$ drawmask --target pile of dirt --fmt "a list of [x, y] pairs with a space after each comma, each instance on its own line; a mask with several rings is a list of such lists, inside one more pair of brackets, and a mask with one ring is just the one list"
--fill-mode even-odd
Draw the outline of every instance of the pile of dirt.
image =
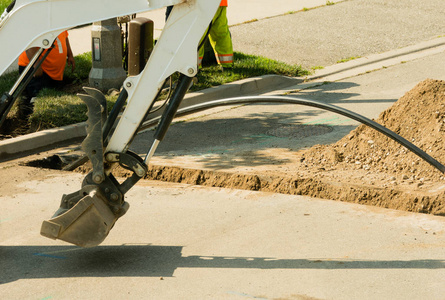
[[[368, 126], [361, 125], [335, 144], [322, 146], [315, 146], [303, 154], [302, 159], [306, 164], [313, 165], [327, 169], [337, 167], [349, 169], [361, 169], [371, 172], [382, 172], [407, 179], [440, 180], [444, 178], [442, 173], [403, 146]], [[427, 79], [420, 83], [402, 97], [388, 109], [380, 114], [376, 122], [388, 128], [406, 139], [440, 162], [445, 160], [445, 149], [444, 145], [445, 129], [445, 81]]]

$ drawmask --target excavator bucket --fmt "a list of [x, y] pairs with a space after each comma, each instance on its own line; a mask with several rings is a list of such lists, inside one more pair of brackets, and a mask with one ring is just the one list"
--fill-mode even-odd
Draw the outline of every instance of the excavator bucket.
[[118, 218], [111, 210], [97, 191], [92, 191], [91, 193], [80, 200], [75, 206], [59, 215], [43, 222], [41, 229], [41, 235], [53, 239], [59, 239], [76, 245], [82, 247], [93, 247], [99, 245], [107, 236], [109, 232]]

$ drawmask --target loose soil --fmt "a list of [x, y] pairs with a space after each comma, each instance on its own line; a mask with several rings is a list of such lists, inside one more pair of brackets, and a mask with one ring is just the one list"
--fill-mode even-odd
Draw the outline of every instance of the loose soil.
[[30, 126], [28, 121], [19, 119], [16, 115], [11, 115], [6, 118], [1, 128], [0, 129], [0, 140], [11, 138], [12, 138], [30, 133], [35, 131], [30, 130]]

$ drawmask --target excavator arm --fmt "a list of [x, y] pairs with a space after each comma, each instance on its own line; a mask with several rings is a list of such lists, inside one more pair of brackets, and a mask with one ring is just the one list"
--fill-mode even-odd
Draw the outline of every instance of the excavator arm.
[[[2, 48], [0, 59], [0, 74], [2, 74], [21, 52], [32, 47], [49, 48], [57, 36], [63, 31], [79, 25], [112, 18], [161, 8], [173, 4], [174, 8], [144, 70], [138, 75], [126, 79], [116, 105], [108, 116], [103, 113], [107, 111], [105, 97], [97, 90], [85, 87], [86, 95], [78, 95], [88, 106], [88, 122], [87, 136], [81, 146], [92, 163], [93, 169], [84, 179], [80, 190], [63, 196], [60, 207], [51, 219], [43, 222], [41, 230], [41, 235], [54, 239], [59, 239], [84, 247], [91, 247], [100, 244], [106, 237], [118, 218], [125, 214], [129, 206], [124, 199], [124, 194], [146, 174], [148, 162], [165, 134], [177, 109], [197, 71], [197, 47], [219, 5], [220, 0], [40, 0], [16, 0], [2, 16], [0, 20], [0, 44]], [[154, 102], [166, 79], [176, 72], [181, 73], [180, 80], [168, 104], [155, 134], [155, 140], [144, 160], [128, 150], [130, 143]], [[133, 172], [132, 176], [121, 184], [112, 176], [112, 170], [117, 164]], [[0, 108], [10, 106], [12, 97], [21, 81], [26, 79], [21, 77], [8, 94], [1, 98]]]

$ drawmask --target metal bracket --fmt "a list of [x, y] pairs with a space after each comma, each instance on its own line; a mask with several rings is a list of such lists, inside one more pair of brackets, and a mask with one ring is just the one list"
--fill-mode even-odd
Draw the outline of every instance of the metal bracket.
[[135, 173], [139, 177], [143, 177], [147, 173], [148, 169], [146, 165], [140, 157], [136, 154], [130, 151], [125, 152], [127, 153], [118, 153], [110, 152], [105, 155], [107, 162], [112, 163], [119, 163], [120, 166]]

